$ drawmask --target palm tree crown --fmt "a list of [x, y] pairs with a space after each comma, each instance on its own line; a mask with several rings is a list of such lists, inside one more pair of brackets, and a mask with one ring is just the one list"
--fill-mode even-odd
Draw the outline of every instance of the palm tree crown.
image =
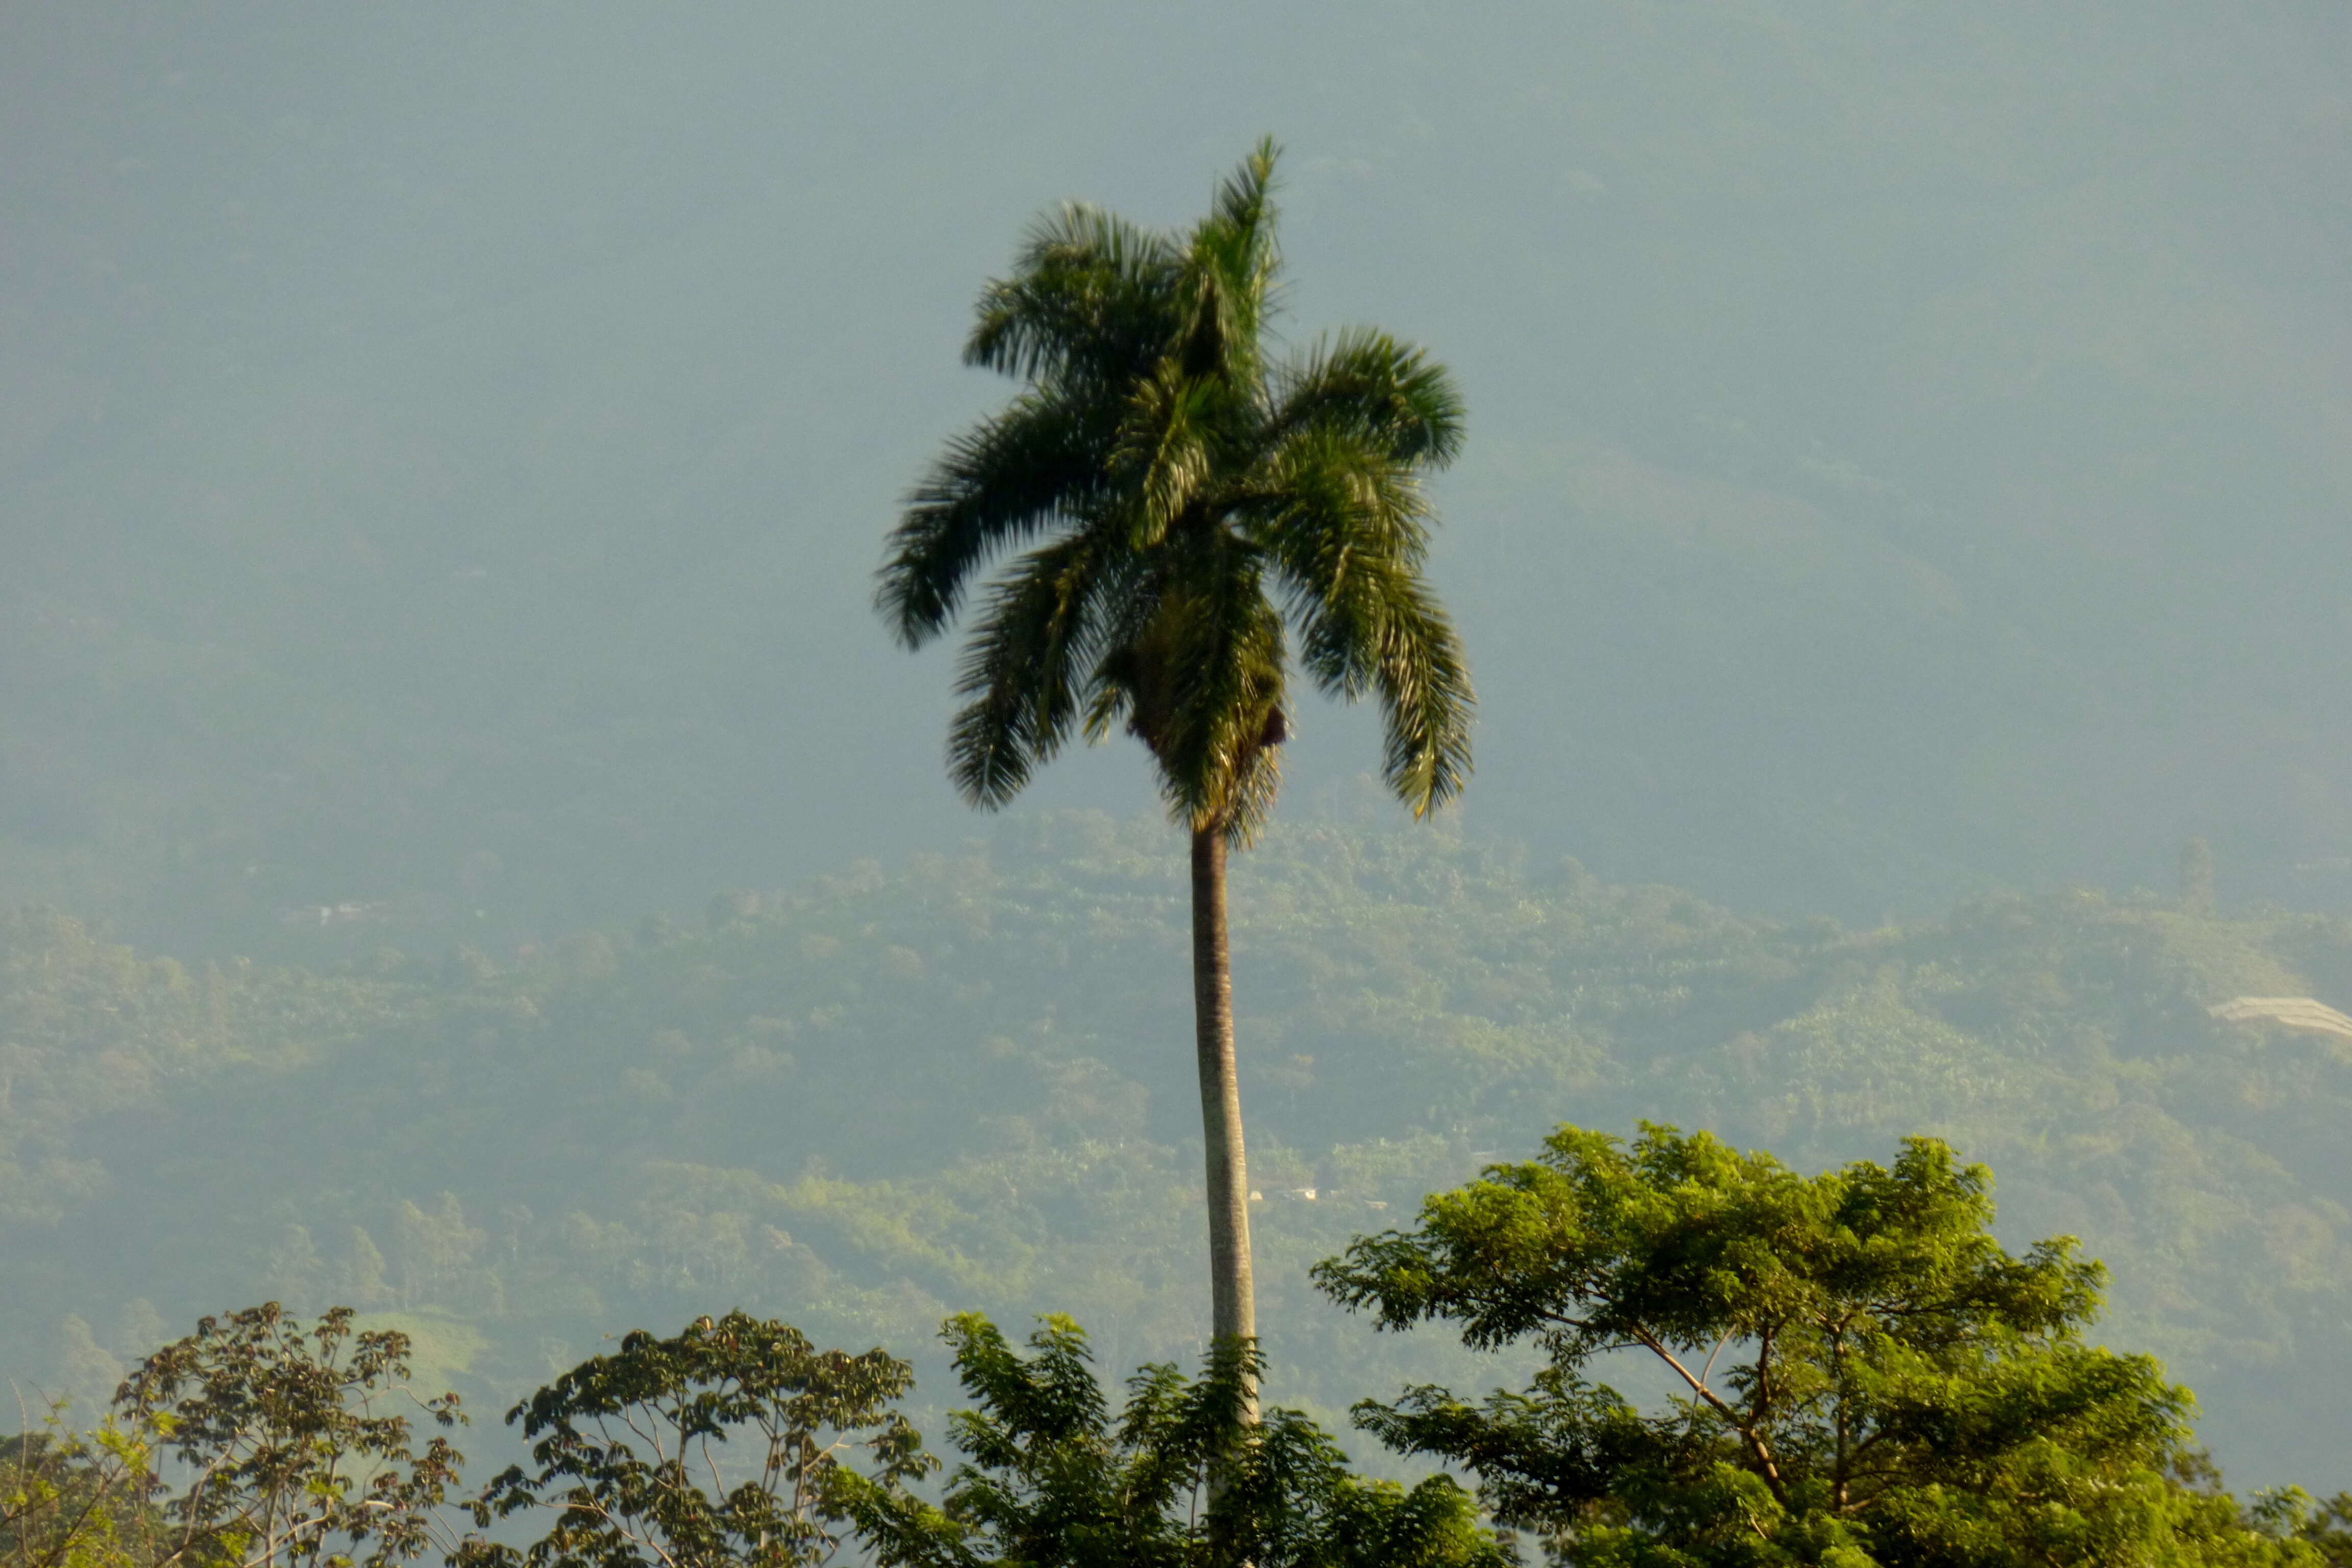
[[1292, 653], [1320, 690], [1349, 700], [1376, 694], [1385, 714], [1385, 779], [1418, 816], [1456, 794], [1467, 776], [1473, 695], [1458, 637], [1420, 576], [1432, 520], [1418, 478], [1452, 459], [1462, 439], [1461, 403], [1444, 367], [1378, 331], [1351, 330], [1276, 362], [1265, 344], [1279, 272], [1271, 185], [1276, 151], [1268, 140], [1219, 188], [1212, 211], [1186, 235], [1146, 231], [1092, 206], [1066, 206], [1032, 229], [1013, 275], [988, 286], [964, 358], [1026, 383], [1011, 405], [954, 441], [915, 491], [892, 537], [877, 603], [903, 643], [918, 647], [948, 628], [982, 573], [1005, 551], [1028, 546], [983, 593], [961, 670], [949, 761], [955, 783], [974, 804], [1002, 805], [1076, 731], [1097, 740], [1122, 723], [1148, 747], [1171, 812], [1190, 827], [1246, 843], [1273, 803]]

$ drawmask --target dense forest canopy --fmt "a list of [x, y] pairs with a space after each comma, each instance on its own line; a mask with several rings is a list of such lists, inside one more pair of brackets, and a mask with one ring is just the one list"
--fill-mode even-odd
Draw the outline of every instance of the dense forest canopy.
[[[732, 1307], [788, 1318], [824, 1342], [919, 1349], [950, 1310], [983, 1310], [1010, 1326], [1060, 1310], [1090, 1327], [1105, 1366], [1196, 1353], [1199, 1224], [1180, 841], [1160, 822], [1081, 814], [1021, 819], [952, 855], [851, 868], [789, 892], [715, 897], [706, 915], [506, 952], [371, 953], [318, 968], [150, 955], [101, 941], [63, 915], [15, 916], [0, 960], [6, 1097], [0, 1100], [0, 1318], [12, 1376], [101, 1397], [126, 1362], [224, 1301], [348, 1302], [409, 1329], [434, 1369], [497, 1403], [562, 1369], [621, 1327]], [[1999, 1232], [2012, 1244], [2072, 1233], [2114, 1270], [2113, 1310], [2094, 1335], [2158, 1354], [2204, 1398], [2203, 1435], [2242, 1485], [2291, 1479], [2329, 1492], [2352, 1357], [2352, 1269], [2339, 1131], [2352, 1108], [2352, 1061], [2334, 1040], [2212, 1019], [2208, 1005], [2237, 995], [2352, 996], [2352, 922], [2310, 915], [2206, 916], [2158, 897], [1991, 899], [1915, 926], [1862, 931], [1747, 918], [1674, 888], [1604, 884], [1572, 863], [1521, 863], [1451, 832], [1279, 825], [1234, 876], [1235, 954], [1272, 1398], [1330, 1414], [1364, 1391], [1432, 1378], [1475, 1388], [1496, 1374], [1456, 1349], [1366, 1334], [1316, 1296], [1305, 1269], [1492, 1161], [1521, 1158], [1559, 1121], [1629, 1130], [1643, 1116], [1709, 1128], [1806, 1171], [1933, 1132], [2000, 1172]]]

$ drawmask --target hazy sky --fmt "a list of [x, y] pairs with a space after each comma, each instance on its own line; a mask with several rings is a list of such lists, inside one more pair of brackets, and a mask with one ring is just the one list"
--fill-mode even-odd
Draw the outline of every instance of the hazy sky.
[[[976, 831], [939, 775], [951, 657], [896, 652], [865, 605], [894, 501], [943, 438], [1008, 390], [955, 363], [971, 300], [1038, 208], [1072, 197], [1181, 224], [1259, 133], [1283, 140], [1294, 334], [1368, 321], [1426, 342], [1459, 373], [1473, 416], [1434, 570], [1469, 638], [1485, 704], [1469, 824], [1600, 868], [1781, 908], [1927, 908], [1986, 882], [2162, 880], [2183, 836], [2213, 837], [2225, 887], [2344, 902], [2352, 855], [2352, 751], [2342, 736], [2352, 490], [2351, 14], [2340, 5], [1547, 4], [1136, 7], [992, 3], [946, 5], [13, 5], [0, 30], [0, 510], [13, 563], [0, 642], [0, 891], [89, 904], [179, 934], [247, 883], [262, 905], [415, 893], [489, 903], [520, 928], [611, 919]], [[1293, 759], [1292, 809], [1341, 791], [1377, 757], [1369, 718], [1310, 709]], [[1140, 761], [1116, 747], [1056, 766], [1034, 802], [1148, 807]]]

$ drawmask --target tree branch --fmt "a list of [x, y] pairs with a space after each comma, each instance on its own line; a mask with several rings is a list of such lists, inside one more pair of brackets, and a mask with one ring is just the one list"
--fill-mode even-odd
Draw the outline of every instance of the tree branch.
[[1737, 1411], [1701, 1379], [1695, 1376], [1662, 1342], [1643, 1330], [1629, 1330], [1635, 1342], [1652, 1352], [1675, 1372], [1697, 1395], [1721, 1415], [1741, 1436], [1756, 1459], [1759, 1471], [1779, 1500], [1787, 1504], [1786, 1488], [1770, 1448], [1752, 1426], [1741, 1420]]

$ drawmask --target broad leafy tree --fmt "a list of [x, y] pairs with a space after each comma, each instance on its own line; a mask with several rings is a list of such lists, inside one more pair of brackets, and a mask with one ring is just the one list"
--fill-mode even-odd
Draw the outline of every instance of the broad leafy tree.
[[89, 1432], [75, 1432], [66, 1422], [67, 1406], [59, 1401], [46, 1409], [41, 1426], [0, 1440], [0, 1563], [8, 1568], [146, 1568], [154, 1557], [154, 1544], [165, 1536], [155, 1504], [151, 1447], [111, 1420]]
[[826, 1503], [845, 1447], [865, 1447], [875, 1458], [873, 1487], [887, 1497], [934, 1466], [912, 1427], [888, 1406], [913, 1385], [910, 1367], [878, 1349], [860, 1354], [819, 1350], [792, 1325], [738, 1313], [699, 1320], [671, 1339], [632, 1331], [615, 1352], [583, 1362], [509, 1413], [532, 1443], [530, 1466], [515, 1466], [491, 1480], [474, 1507], [479, 1527], [520, 1515], [550, 1520], [538, 1540], [520, 1549], [477, 1538], [458, 1555], [462, 1568], [797, 1568], [828, 1562], [845, 1541], [844, 1519]]
[[117, 1516], [116, 1536], [132, 1561], [156, 1568], [389, 1568], [454, 1542], [441, 1521], [447, 1490], [458, 1483], [462, 1457], [439, 1432], [419, 1444], [412, 1415], [446, 1429], [461, 1419], [456, 1394], [423, 1396], [409, 1386], [411, 1342], [397, 1330], [359, 1330], [351, 1309], [336, 1307], [308, 1325], [274, 1302], [199, 1321], [194, 1333], [161, 1348], [132, 1371], [115, 1397], [116, 1426], [101, 1435], [104, 1459], [143, 1473], [138, 1509]]
[[[1757, 1565], [1800, 1562], [2013, 1568], [2065, 1564], [2315, 1561], [2311, 1544], [2259, 1529], [2225, 1496], [2183, 1484], [2190, 1399], [2150, 1357], [2113, 1353], [2081, 1338], [2099, 1305], [2105, 1271], [2062, 1237], [2012, 1257], [1990, 1235], [1990, 1177], [1931, 1140], [1909, 1141], [1891, 1168], [1861, 1162], [1810, 1178], [1700, 1135], [1652, 1126], [1633, 1144], [1563, 1127], [1535, 1162], [1490, 1169], [1479, 1183], [1428, 1199], [1414, 1229], [1366, 1238], [1317, 1270], [1326, 1290], [1393, 1330], [1444, 1321], [1476, 1349], [1530, 1342], [1547, 1361], [1529, 1386], [1473, 1401], [1433, 1386], [1358, 1408], [1358, 1421], [1399, 1451], [1433, 1456], [1474, 1468], [1498, 1519], [1541, 1533], [1560, 1555], [1585, 1564]], [[1671, 1395], [1646, 1409], [1590, 1374], [1613, 1352], [1648, 1362]]]
[[1249, 1420], [1256, 1352], [1237, 1341], [1220, 1341], [1201, 1377], [1189, 1380], [1171, 1366], [1147, 1366], [1129, 1380], [1125, 1405], [1115, 1416], [1094, 1374], [1083, 1333], [1068, 1319], [1046, 1319], [1023, 1356], [983, 1317], [952, 1319], [946, 1331], [962, 1383], [978, 1407], [954, 1416], [953, 1441], [967, 1457], [937, 1505], [845, 1471], [838, 1479], [840, 1500], [883, 1568], [1199, 1568], [1249, 1563], [1256, 1568], [1505, 1568], [1508, 1560], [1496, 1537], [1479, 1527], [1470, 1499], [1443, 1476], [1411, 1488], [1354, 1477], [1333, 1442], [1302, 1414], [1278, 1408]]
[[1432, 518], [1420, 479], [1454, 456], [1463, 431], [1459, 398], [1442, 366], [1377, 331], [1349, 331], [1286, 359], [1267, 346], [1279, 265], [1271, 184], [1276, 152], [1267, 142], [1220, 188], [1210, 213], [1185, 234], [1150, 232], [1089, 206], [1069, 206], [1035, 226], [1012, 275], [986, 288], [964, 358], [1024, 384], [1009, 405], [953, 442], [916, 490], [889, 543], [877, 605], [903, 643], [919, 647], [972, 611], [948, 752], [952, 779], [973, 803], [1002, 805], [1075, 734], [1096, 741], [1122, 727], [1144, 744], [1171, 813], [1191, 834], [1195, 1033], [1204, 1125], [1215, 1335], [1255, 1337], [1245, 1162], [1232, 1023], [1225, 889], [1227, 848], [1249, 842], [1276, 795], [1279, 749], [1290, 730], [1294, 666], [1318, 689], [1343, 699], [1377, 698], [1386, 719], [1385, 779], [1417, 816], [1458, 792], [1468, 773], [1473, 692], [1457, 636], [1422, 575]]

